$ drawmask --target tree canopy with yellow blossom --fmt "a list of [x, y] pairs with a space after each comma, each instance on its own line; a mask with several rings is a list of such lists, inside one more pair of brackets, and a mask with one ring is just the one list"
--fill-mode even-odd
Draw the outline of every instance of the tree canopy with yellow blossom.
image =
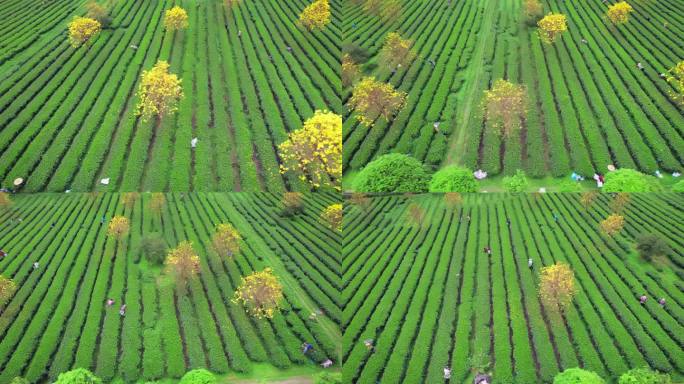
[[175, 248], [170, 250], [165, 260], [165, 266], [167, 273], [171, 274], [174, 278], [176, 285], [181, 292], [185, 292], [188, 282], [200, 273], [200, 258], [192, 247], [192, 243], [188, 241], [183, 241]]
[[325, 208], [321, 215], [321, 221], [329, 228], [338, 232], [342, 230], [343, 214], [343, 205], [338, 203], [337, 204], [333, 204]]
[[164, 23], [165, 28], [170, 31], [180, 30], [185, 29], [189, 26], [188, 19], [188, 14], [184, 9], [179, 6], [175, 6], [165, 12]]
[[589, 191], [583, 192], [580, 196], [580, 202], [583, 207], [587, 211], [590, 207], [595, 201], [599, 194], [598, 191], [595, 191], [591, 190], [593, 191]]
[[609, 6], [607, 11], [606, 16], [611, 23], [615, 25], [623, 24], [628, 22], [630, 13], [633, 12], [633, 8], [625, 1], [620, 2], [616, 3]]
[[365, 77], [354, 86], [351, 97], [348, 102], [348, 107], [356, 113], [356, 118], [363, 124], [367, 126], [372, 126], [377, 118], [382, 117], [388, 122], [394, 114], [398, 113], [405, 104], [407, 95], [403, 92], [395, 90], [391, 84], [377, 81], [374, 77]]
[[334, 113], [326, 111], [316, 111], [314, 116], [305, 121], [303, 127], [290, 133], [287, 140], [278, 146], [278, 152], [282, 162], [280, 167], [282, 173], [293, 173], [316, 189], [324, 187], [331, 187], [337, 190], [341, 189], [342, 165], [342, 117]]
[[300, 23], [310, 31], [324, 28], [331, 20], [331, 14], [329, 0], [316, 0], [306, 7], [301, 13], [299, 19]]
[[131, 209], [137, 200], [139, 199], [140, 195], [138, 192], [123, 192], [122, 195], [121, 201], [124, 206], [129, 209]]
[[17, 290], [17, 285], [13, 280], [2, 275], [0, 275], [0, 306], [5, 305], [11, 298]]
[[212, 248], [221, 256], [227, 258], [231, 258], [240, 251], [240, 242], [242, 238], [236, 228], [231, 223], [221, 223], [216, 226], [216, 230], [212, 237]]
[[497, 132], [505, 137], [510, 136], [513, 132], [521, 127], [522, 119], [525, 117], [527, 110], [526, 106], [527, 102], [526, 90], [524, 86], [519, 84], [515, 84], [503, 79], [499, 79], [493, 82], [491, 90], [485, 90], [483, 104], [485, 118]]
[[682, 108], [684, 108], [684, 60], [679, 62], [668, 71], [668, 75], [666, 78], [667, 82], [671, 85], [673, 89], [669, 91], [669, 95], [674, 102]]
[[539, 20], [537, 24], [539, 28], [538, 30], [541, 40], [545, 43], [550, 44], [556, 41], [561, 34], [567, 30], [567, 20], [565, 14], [559, 14], [549, 13], [540, 20]]
[[153, 212], [157, 214], [161, 213], [161, 211], [164, 206], [166, 202], [166, 199], [164, 194], [160, 192], [154, 192], [156, 193], [152, 193], [149, 203], [149, 209]]
[[123, 216], [114, 216], [110, 221], [108, 226], [108, 230], [107, 232], [109, 236], [117, 240], [121, 240], [129, 231], [130, 227], [129, 219]]
[[139, 101], [137, 107], [137, 113], [142, 116], [143, 120], [146, 120], [153, 116], [157, 116], [161, 119], [166, 115], [176, 111], [178, 101], [183, 95], [181, 84], [181, 80], [176, 75], [169, 72], [169, 64], [165, 61], [158, 61], [152, 69], [147, 71], [143, 71], [140, 84], [138, 90], [138, 95]]
[[395, 68], [399, 66], [406, 66], [414, 59], [416, 55], [412, 49], [413, 42], [409, 39], [405, 39], [397, 32], [389, 32], [386, 36], [382, 47], [378, 55], [378, 60], [384, 67], [391, 68]]
[[539, 296], [547, 308], [557, 312], [561, 312], [567, 310], [570, 306], [574, 297], [579, 293], [575, 284], [574, 273], [568, 264], [561, 263], [557, 263], [542, 268], [540, 272], [539, 291]]
[[92, 18], [76, 16], [69, 24], [68, 28], [69, 34], [69, 42], [72, 47], [77, 48], [92, 41], [92, 40], [101, 30], [101, 23]]
[[282, 285], [274, 274], [271, 268], [266, 268], [262, 271], [256, 271], [249, 275], [242, 278], [240, 286], [236, 290], [233, 298], [233, 302], [244, 306], [250, 315], [258, 319], [265, 318], [273, 318], [275, 314], [279, 312], [283, 298], [283, 289]]
[[621, 232], [624, 226], [625, 221], [623, 216], [618, 214], [610, 214], [607, 218], [600, 222], [600, 227], [603, 233], [609, 236], [614, 236]]
[[523, 0], [523, 13], [527, 21], [530, 25], [534, 25], [543, 15], [543, 6], [539, 0]]
[[5, 209], [9, 208], [12, 204], [12, 202], [11, 198], [9, 194], [5, 192], [0, 192], [0, 209]]
[[355, 83], [359, 78], [361, 74], [360, 67], [357, 63], [355, 63], [351, 55], [345, 53], [342, 58], [342, 63], [341, 75], [342, 85], [346, 87], [351, 85]]

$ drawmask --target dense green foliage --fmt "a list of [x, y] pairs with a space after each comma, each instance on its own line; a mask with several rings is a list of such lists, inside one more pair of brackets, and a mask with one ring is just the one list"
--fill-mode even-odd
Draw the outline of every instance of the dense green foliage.
[[[342, 265], [345, 303], [342, 321], [344, 331], [344, 383], [443, 383], [443, 367], [452, 368], [451, 383], [471, 383], [473, 372], [491, 372], [494, 383], [551, 383], [560, 371], [580, 366], [612, 383], [632, 367], [649, 366], [672, 375], [674, 380], [684, 379], [684, 335], [680, 319], [684, 316], [681, 282], [684, 275], [684, 254], [681, 247], [684, 197], [677, 194], [635, 194], [623, 211], [625, 226], [618, 236], [603, 236], [599, 224], [611, 211], [612, 196], [600, 193], [586, 210], [580, 201], [581, 194], [464, 194], [462, 204], [450, 205], [441, 194], [375, 196], [364, 211], [350, 203], [344, 208], [345, 228]], [[563, 315], [545, 308], [538, 291], [539, 269], [560, 262], [572, 268], [578, 293]], [[635, 238], [642, 233], [658, 233], [672, 249], [660, 265], [641, 262], [634, 251]], [[414, 225], [409, 212], [417, 205], [425, 214], [421, 225]], [[375, 348], [370, 352], [363, 342], [373, 338]], [[645, 294], [650, 298], [642, 306], [637, 297]], [[661, 297], [668, 301], [663, 307], [657, 303]], [[491, 256], [482, 250], [491, 247]]]
[[[251, 371], [253, 361], [283, 368], [319, 364], [329, 358], [339, 363], [337, 328], [341, 319], [340, 235], [321, 226], [318, 221], [319, 212], [336, 201], [333, 194], [304, 195], [305, 211], [297, 217], [280, 218], [280, 194], [166, 194], [166, 203], [159, 214], [149, 212], [150, 194], [144, 193], [134, 204], [124, 205], [119, 194], [45, 194], [16, 196], [13, 212], [0, 213], [0, 244], [11, 256], [0, 260], [0, 275], [12, 277], [19, 288], [0, 315], [0, 383], [6, 383], [20, 374], [32, 382], [55, 380], [57, 375], [74, 367], [92, 367], [94, 373], [106, 383], [117, 377], [128, 383], [182, 377], [190, 369], [204, 368], [218, 374]], [[145, 263], [140, 244], [145, 233], [160, 233], [166, 243], [174, 247], [183, 240], [190, 240], [200, 259], [200, 275], [188, 284], [186, 293], [176, 290], [161, 268]], [[230, 302], [241, 277], [269, 266], [285, 286], [281, 313], [268, 320], [256, 320], [249, 317], [242, 306]], [[226, 260], [211, 249], [216, 223], [231, 223], [243, 237], [239, 253]], [[107, 226], [100, 224], [102, 216], [110, 217], [121, 215], [130, 219], [131, 231], [118, 242], [107, 234]], [[305, 341], [314, 345], [314, 351], [303, 356], [300, 347]], [[325, 312], [317, 321], [309, 320], [310, 313], [319, 308]], [[125, 316], [118, 315], [121, 304], [126, 304]], [[39, 262], [40, 267], [34, 272], [32, 262]], [[107, 299], [115, 300], [113, 306], [107, 306]]]
[[673, 192], [684, 193], [684, 180], [681, 180], [679, 181], [673, 185], [671, 189]]
[[651, 233], [649, 234], [642, 234], [636, 237], [636, 248], [642, 258], [650, 262], [655, 257], [664, 256], [671, 252], [671, 250], [665, 238], [659, 234]]
[[210, 372], [204, 369], [196, 369], [188, 372], [182, 377], [178, 384], [212, 384], [216, 383], [216, 379], [214, 375]]
[[529, 183], [525, 174], [523, 170], [517, 170], [515, 174], [511, 176], [504, 177], [502, 181], [504, 190], [514, 193], [523, 192], [527, 189]]
[[605, 382], [597, 373], [578, 368], [569, 368], [555, 376], [552, 384], [605, 384]]
[[431, 178], [421, 163], [417, 160], [409, 156], [401, 154], [388, 154], [379, 157], [370, 163], [358, 173], [354, 181], [354, 190], [358, 192], [427, 192], [430, 179]]
[[88, 370], [83, 368], [79, 368], [74, 370], [65, 372], [60, 374], [54, 384], [101, 384], [103, 381]]
[[605, 182], [603, 188], [603, 192], [659, 192], [662, 188], [655, 176], [645, 175], [638, 171], [631, 169], [619, 169], [605, 175]]
[[162, 265], [166, 256], [168, 248], [166, 243], [160, 233], [154, 232], [152, 233], [147, 233], [142, 237], [140, 245], [142, 254], [144, 255], [148, 262], [157, 265]]
[[441, 169], [432, 175], [429, 188], [430, 192], [460, 192], [464, 193], [471, 192], [477, 192], [478, 190], [477, 182], [471, 170], [456, 166], [448, 166]]
[[618, 384], [669, 384], [672, 382], [669, 375], [660, 373], [647, 368], [635, 368], [621, 375], [619, 379]]
[[342, 374], [338, 373], [322, 372], [316, 376], [314, 380], [314, 384], [342, 384]]

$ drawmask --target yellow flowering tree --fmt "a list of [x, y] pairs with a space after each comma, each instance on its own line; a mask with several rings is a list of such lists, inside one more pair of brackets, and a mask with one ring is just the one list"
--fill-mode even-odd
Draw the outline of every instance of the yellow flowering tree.
[[138, 95], [139, 101], [137, 107], [137, 114], [142, 116], [143, 120], [146, 120], [153, 116], [158, 116], [160, 120], [166, 115], [176, 111], [178, 101], [183, 95], [181, 84], [181, 80], [176, 75], [169, 72], [169, 64], [165, 61], [158, 61], [156, 65], [149, 71], [143, 71], [138, 90]]
[[129, 209], [131, 209], [137, 200], [139, 199], [140, 195], [138, 192], [124, 192], [122, 195], [121, 201], [124, 206]]
[[684, 109], [684, 60], [678, 63], [668, 71], [668, 75], [666, 79], [668, 83], [672, 86], [673, 90], [669, 91], [670, 96], [675, 103]]
[[539, 291], [540, 298], [547, 308], [554, 311], [561, 312], [569, 308], [573, 299], [578, 292], [575, 284], [574, 273], [568, 264], [561, 263], [557, 263], [550, 266], [543, 267], [540, 272]]
[[381, 64], [382, 65], [388, 68], [394, 68], [399, 65], [406, 66], [415, 58], [416, 54], [411, 49], [413, 42], [408, 39], [403, 39], [399, 33], [395, 32], [389, 32], [386, 36], [382, 47], [378, 55], [378, 59]]
[[457, 192], [446, 192], [443, 197], [445, 205], [448, 209], [453, 210], [457, 207], [461, 205], [463, 200], [461, 194]]
[[299, 19], [300, 23], [306, 27], [310, 31], [318, 29], [322, 29], [331, 21], [331, 15], [330, 6], [328, 0], [316, 0], [306, 7], [301, 13]]
[[560, 35], [567, 30], [567, 24], [566, 15], [550, 13], [537, 22], [539, 35], [542, 41], [548, 44], [555, 42]]
[[111, 19], [109, 16], [109, 12], [105, 6], [94, 1], [92, 1], [86, 4], [86, 17], [97, 20], [101, 25], [102, 28], [105, 28], [110, 25]]
[[240, 0], [224, 0], [225, 10], [226, 15], [229, 17], [232, 12], [233, 8], [237, 6], [242, 1]]
[[181, 292], [185, 292], [187, 287], [188, 282], [200, 273], [200, 260], [192, 246], [192, 243], [188, 241], [182, 241], [177, 247], [169, 251], [165, 260], [165, 266], [167, 273], [173, 276], [177, 286]]
[[607, 11], [606, 16], [611, 23], [615, 25], [623, 24], [628, 22], [630, 13], [634, 10], [625, 0], [620, 2], [616, 3], [609, 6]]
[[324, 210], [321, 214], [321, 221], [329, 228], [338, 232], [342, 230], [343, 214], [343, 208], [342, 204], [332, 204], [324, 209]]
[[526, 90], [523, 85], [515, 84], [503, 79], [498, 79], [493, 84], [492, 89], [484, 91], [484, 96], [483, 105], [485, 118], [492, 127], [500, 134], [506, 137], [510, 136], [513, 132], [521, 127], [521, 121], [525, 116], [527, 111], [526, 106], [527, 101], [526, 94]]
[[391, 84], [376, 81], [374, 77], [365, 77], [354, 86], [351, 97], [348, 102], [348, 107], [356, 113], [356, 117], [363, 125], [372, 126], [375, 120], [381, 116], [387, 121], [404, 106], [406, 99], [406, 93], [395, 90]]
[[371, 199], [364, 194], [357, 192], [353, 192], [349, 198], [349, 202], [361, 210], [365, 212], [366, 211], [370, 208], [371, 204]]
[[101, 30], [101, 23], [92, 18], [76, 16], [69, 24], [68, 28], [69, 34], [69, 42], [72, 47], [77, 48], [92, 41], [92, 38], [98, 34]]
[[130, 227], [130, 223], [128, 218], [121, 216], [114, 216], [110, 221], [108, 227], [108, 235], [113, 238], [119, 241], [129, 232]]
[[624, 192], [616, 193], [610, 203], [610, 208], [612, 212], [618, 214], [624, 211], [624, 210], [629, 204], [631, 200], [631, 194]]
[[542, 17], [543, 13], [543, 7], [539, 0], [523, 0], [523, 12], [524, 16], [528, 23], [532, 25], [536, 24], [538, 20]]
[[386, 23], [395, 19], [400, 15], [402, 8], [400, 0], [365, 0], [363, 3], [363, 9], [370, 14], [382, 18]]
[[4, 209], [3, 210], [7, 209], [12, 206], [12, 201], [9, 194], [5, 192], [0, 192], [0, 209]]
[[189, 26], [187, 12], [182, 8], [178, 6], [175, 6], [165, 12], [164, 23], [165, 28], [170, 31], [180, 30], [185, 29]]
[[625, 220], [623, 216], [616, 214], [610, 214], [607, 218], [600, 222], [600, 226], [603, 233], [609, 236], [614, 236], [619, 233], [623, 229]]
[[212, 245], [214, 250], [222, 257], [230, 258], [239, 252], [240, 246], [241, 236], [231, 223], [221, 223], [216, 226], [216, 230], [212, 238]]
[[15, 282], [11, 279], [4, 276], [0, 275], [0, 306], [4, 306], [11, 298], [17, 290], [17, 286]]
[[262, 271], [255, 272], [243, 278], [233, 297], [233, 302], [245, 306], [249, 314], [254, 317], [259, 319], [264, 318], [273, 318], [275, 314], [279, 312], [283, 298], [283, 289], [282, 285], [274, 274], [271, 268], [266, 268]]
[[156, 214], [160, 214], [166, 202], [166, 200], [164, 194], [159, 192], [155, 192], [157, 193], [152, 193], [152, 195], [149, 204], [149, 208], [152, 212]]
[[281, 200], [284, 207], [282, 214], [285, 216], [289, 216], [303, 212], [304, 206], [303, 194], [299, 192], [285, 192]]
[[588, 192], [583, 192], [580, 197], [580, 201], [581, 205], [586, 209], [587, 211], [594, 202], [598, 196], [599, 195], [598, 191], [586, 191]]
[[314, 116], [305, 121], [303, 127], [290, 133], [287, 140], [278, 146], [278, 152], [282, 162], [280, 167], [281, 173], [294, 172], [301, 180], [306, 182], [316, 189], [322, 187], [332, 187], [339, 191], [342, 174], [342, 119], [339, 115], [326, 111], [316, 111]]
[[419, 205], [415, 203], [411, 203], [408, 208], [408, 218], [411, 222], [413, 224], [419, 227], [423, 225], [425, 217], [425, 212], [423, 208]]
[[358, 64], [354, 62], [353, 58], [348, 54], [343, 54], [342, 61], [341, 78], [343, 86], [347, 87], [355, 83], [359, 78], [361, 73], [360, 68]]

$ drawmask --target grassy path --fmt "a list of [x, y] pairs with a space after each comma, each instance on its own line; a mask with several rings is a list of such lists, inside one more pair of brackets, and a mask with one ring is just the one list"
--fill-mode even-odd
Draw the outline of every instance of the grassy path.
[[455, 133], [452, 137], [447, 154], [445, 165], [462, 163], [463, 154], [465, 153], [465, 146], [467, 142], [468, 128], [469, 123], [473, 111], [480, 99], [478, 95], [481, 90], [480, 84], [485, 70], [485, 49], [492, 34], [493, 27], [491, 28], [497, 8], [498, 2], [490, 0], [484, 0], [484, 19], [481, 25], [484, 30], [478, 41], [473, 58], [463, 76], [469, 80], [465, 82], [464, 87], [458, 96], [457, 113], [454, 115]]

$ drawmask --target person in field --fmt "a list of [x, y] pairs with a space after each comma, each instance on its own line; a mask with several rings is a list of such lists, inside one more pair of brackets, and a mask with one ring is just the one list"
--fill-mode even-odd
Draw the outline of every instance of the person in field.
[[3, 250], [0, 249], [0, 261], [2, 261], [7, 255], [7, 253]]
[[374, 348], [374, 343], [373, 339], [368, 339], [364, 340], [364, 346], [370, 351], [372, 351]]
[[106, 306], [108, 307], [112, 307], [115, 302], [114, 300], [110, 298], [106, 302]]
[[446, 366], [443, 368], [444, 378], [445, 379], [447, 380], [451, 378], [451, 368], [447, 366]]
[[39, 268], [39, 264], [38, 262], [34, 262], [33, 265], [33, 270], [37, 270]]
[[649, 298], [645, 295], [641, 295], [643, 296], [640, 296], [639, 301], [641, 305], [645, 304], [648, 299]]
[[485, 248], [484, 246], [484, 251], [486, 254], [491, 255], [492, 251], [490, 247], [491, 246], [486, 246]]
[[309, 343], [306, 343], [306, 342], [302, 344], [302, 353], [305, 354], [308, 352], [313, 350], [313, 346]]
[[333, 361], [329, 359], [327, 359], [320, 365], [324, 368], [328, 368], [332, 366], [333, 365]]
[[126, 304], [123, 304], [120, 308], [119, 313], [121, 317], [125, 316], [126, 310]]
[[666, 299], [663, 297], [664, 298], [660, 298], [660, 300], [658, 302], [661, 307], [664, 307], [666, 303]]
[[528, 258], [528, 267], [529, 269], [533, 269], [533, 260], [532, 258]]
[[474, 379], [473, 383], [476, 384], [490, 384], [491, 382], [491, 376], [490, 376], [486, 374], [477, 374]]

